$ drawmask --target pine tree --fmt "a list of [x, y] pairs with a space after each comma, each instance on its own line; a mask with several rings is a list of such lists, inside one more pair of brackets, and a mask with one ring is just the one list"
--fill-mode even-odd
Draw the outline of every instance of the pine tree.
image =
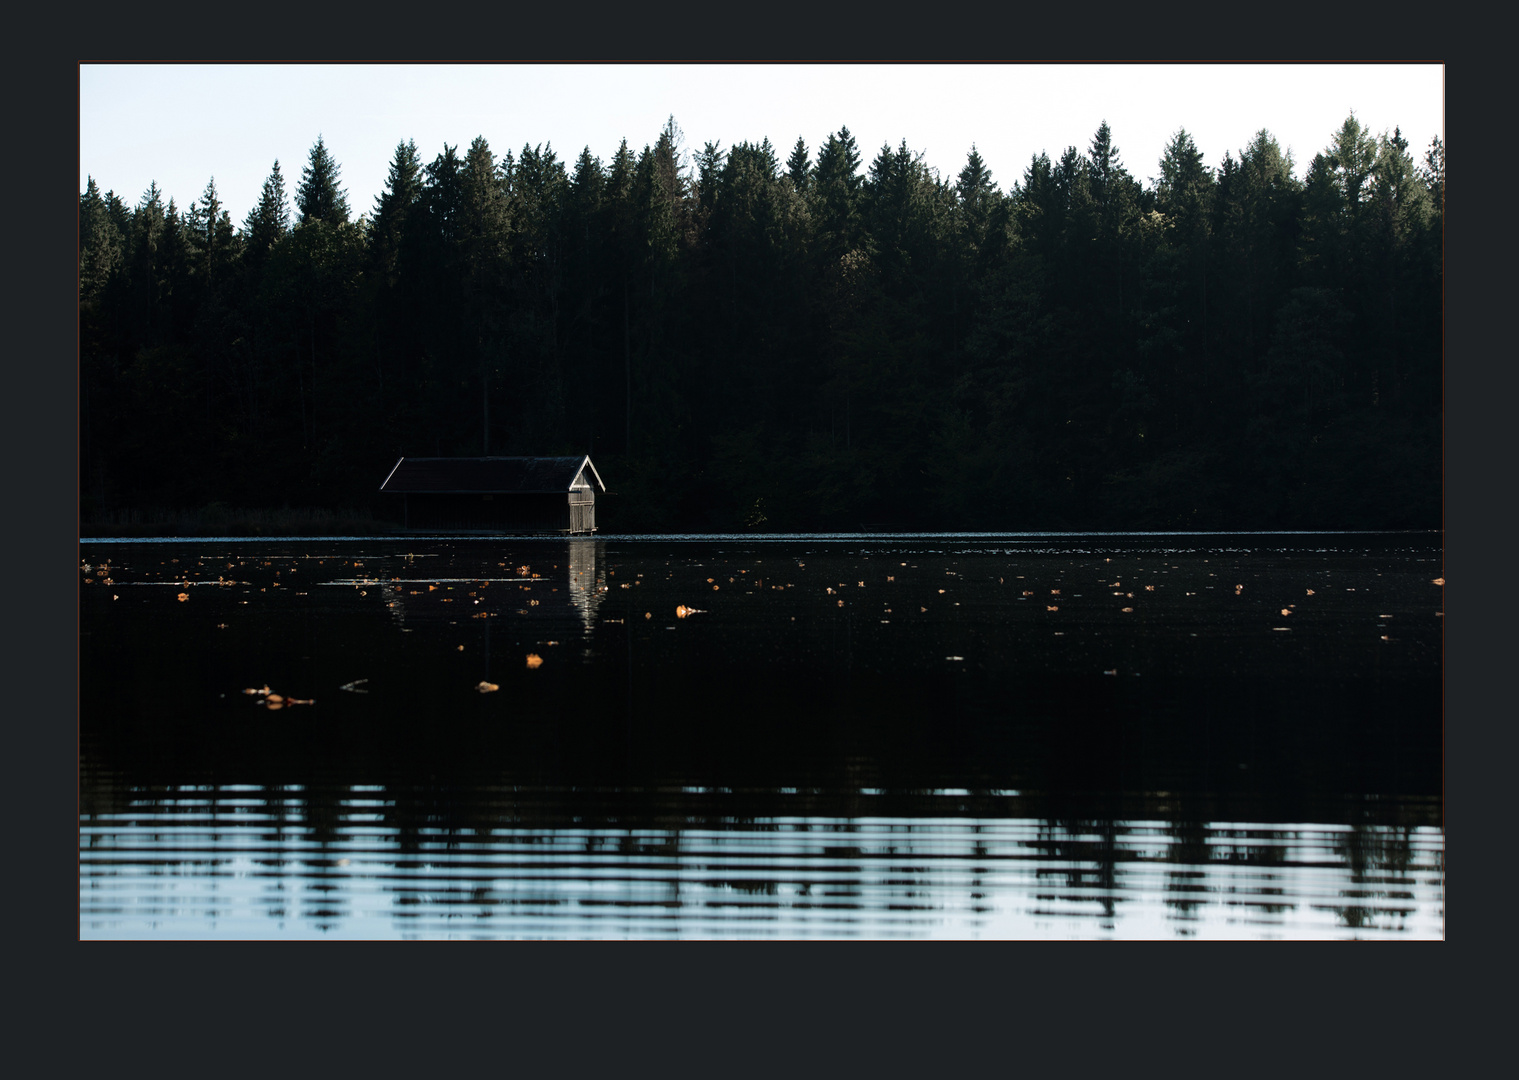
[[386, 185], [376, 200], [373, 226], [371, 230], [371, 260], [389, 286], [396, 284], [402, 251], [411, 219], [423, 195], [423, 169], [414, 139], [398, 144], [389, 169]]
[[320, 136], [310, 152], [308, 163], [304, 169], [296, 200], [301, 225], [319, 221], [332, 226], [346, 224], [350, 218], [346, 190], [338, 187], [340, 169]]
[[1001, 199], [989, 169], [973, 144], [964, 167], [958, 175], [955, 188], [960, 214], [972, 251], [979, 251], [986, 242], [990, 220]]
[[289, 230], [290, 210], [283, 177], [276, 158], [269, 176], [264, 182], [258, 204], [249, 212], [244, 224], [247, 250], [250, 256], [265, 257], [267, 253]]
[[818, 237], [824, 262], [834, 263], [848, 252], [866, 244], [866, 236], [860, 209], [860, 197], [865, 179], [858, 173], [861, 159], [855, 140], [846, 126], [832, 134], [819, 152], [814, 180], [819, 220]]
[[799, 136], [787, 161], [787, 174], [798, 194], [807, 191], [812, 174], [809, 152], [804, 140]]
[[80, 201], [79, 233], [79, 285], [81, 305], [95, 304], [111, 278], [123, 262], [123, 237], [115, 223], [93, 177], [87, 177], [87, 188]]

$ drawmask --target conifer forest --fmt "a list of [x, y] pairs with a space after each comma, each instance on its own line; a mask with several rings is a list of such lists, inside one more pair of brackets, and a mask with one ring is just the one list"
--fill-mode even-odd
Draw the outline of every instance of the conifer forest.
[[349, 207], [336, 150], [319, 139], [304, 163], [273, 163], [258, 202], [238, 223], [211, 183], [184, 208], [156, 186], [123, 198], [90, 178], [79, 200], [79, 483], [83, 521], [128, 510], [297, 507], [392, 514], [378, 488], [399, 456], [590, 454], [614, 495], [600, 509], [602, 531], [1327, 529], [1437, 528], [1441, 525], [1443, 143], [1411, 149], [1399, 132], [1372, 133], [1352, 115], [1306, 166], [1293, 162], [1267, 130], [1218, 162], [1207, 162], [1180, 128], [1158, 162], [1125, 163], [1106, 122], [1080, 147], [1034, 157], [1018, 176], [995, 178], [973, 146], [957, 176], [938, 176], [905, 142], [870, 152], [843, 127], [818, 146], [687, 144], [673, 117], [641, 151], [624, 141], [610, 161], [532, 145], [498, 155], [483, 137], [428, 157], [411, 141], [400, 142], [374, 207]]

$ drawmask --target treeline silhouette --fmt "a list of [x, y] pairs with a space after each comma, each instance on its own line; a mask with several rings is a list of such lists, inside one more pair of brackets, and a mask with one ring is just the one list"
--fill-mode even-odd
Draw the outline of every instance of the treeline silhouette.
[[496, 157], [483, 137], [424, 162], [413, 141], [399, 144], [373, 213], [353, 218], [334, 155], [319, 138], [291, 195], [278, 161], [240, 228], [211, 183], [183, 212], [153, 184], [132, 208], [89, 178], [79, 215], [81, 513], [85, 521], [128, 510], [297, 507], [389, 512], [376, 490], [399, 455], [591, 454], [616, 497], [601, 512], [603, 530], [719, 529], [1348, 528], [1438, 527], [1441, 517], [1443, 147], [1438, 138], [1417, 163], [1400, 133], [1372, 135], [1352, 115], [1299, 177], [1268, 131], [1211, 169], [1184, 130], [1176, 132], [1148, 185], [1128, 172], [1105, 122], [1083, 151], [1037, 156], [1005, 192], [973, 146], [957, 177], [941, 178], [903, 143], [866, 161], [846, 127], [813, 152], [799, 139], [784, 161], [768, 141], [688, 150], [672, 117], [651, 147], [565, 162], [543, 145]]

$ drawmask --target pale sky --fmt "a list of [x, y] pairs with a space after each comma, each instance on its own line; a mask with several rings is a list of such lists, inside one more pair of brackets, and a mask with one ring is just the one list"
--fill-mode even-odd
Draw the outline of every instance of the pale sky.
[[496, 154], [549, 143], [569, 169], [584, 146], [607, 165], [624, 136], [636, 156], [673, 114], [691, 157], [709, 140], [723, 147], [769, 138], [783, 164], [799, 135], [813, 156], [829, 134], [847, 125], [860, 148], [863, 173], [882, 146], [903, 142], [948, 180], [958, 175], [973, 142], [1004, 192], [1013, 188], [1036, 153], [1056, 158], [1069, 145], [1085, 153], [1101, 121], [1108, 121], [1123, 164], [1148, 187], [1166, 144], [1179, 127], [1189, 131], [1212, 169], [1266, 128], [1293, 157], [1299, 178], [1352, 111], [1376, 135], [1400, 127], [1417, 164], [1434, 137], [1444, 138], [1441, 65], [1091, 65], [885, 64], [623, 65], [122, 65], [80, 66], [79, 190], [90, 176], [134, 207], [152, 180], [184, 211], [214, 175], [220, 199], [240, 226], [277, 158], [292, 201], [311, 148], [320, 134], [338, 163], [353, 215], [372, 213], [398, 143], [414, 139], [424, 164], [453, 144], [463, 153], [482, 134]]

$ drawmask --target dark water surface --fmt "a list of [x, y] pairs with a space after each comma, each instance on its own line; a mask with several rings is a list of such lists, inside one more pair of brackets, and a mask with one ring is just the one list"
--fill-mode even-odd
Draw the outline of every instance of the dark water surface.
[[1442, 937], [1444, 932], [1440, 534], [1022, 535], [988, 536], [82, 541], [80, 547], [80, 932], [82, 937]]

